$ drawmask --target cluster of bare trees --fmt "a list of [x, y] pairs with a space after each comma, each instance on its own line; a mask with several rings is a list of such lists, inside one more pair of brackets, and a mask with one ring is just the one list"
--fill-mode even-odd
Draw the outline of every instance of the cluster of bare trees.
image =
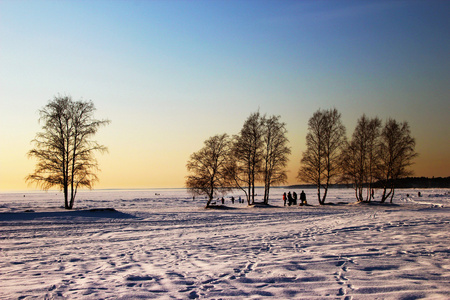
[[409, 126], [407, 122], [400, 123], [393, 119], [388, 119], [383, 126], [381, 120], [377, 117], [371, 119], [364, 115], [359, 119], [350, 141], [347, 140], [344, 127], [341, 120], [341, 114], [335, 109], [319, 110], [309, 119], [307, 138], [307, 148], [302, 157], [298, 177], [301, 181], [315, 184], [317, 186], [319, 203], [324, 205], [329, 186], [334, 183], [343, 182], [352, 183], [355, 190], [355, 195], [358, 201], [371, 202], [374, 182], [380, 182], [383, 186], [383, 191], [381, 202], [385, 202], [390, 196], [392, 202], [395, 191], [394, 183], [396, 179], [408, 176], [413, 173], [408, 169], [416, 155], [415, 149], [415, 139], [411, 137]]
[[364, 114], [358, 121], [351, 140], [347, 145], [342, 160], [343, 179], [352, 183], [355, 189], [355, 194], [358, 201], [365, 201], [370, 202], [372, 197], [373, 182], [377, 181], [381, 183], [383, 191], [381, 201], [383, 203], [390, 197], [391, 203], [395, 192], [395, 188], [394, 184], [395, 180], [412, 174], [408, 167], [412, 165], [413, 159], [418, 155], [415, 151], [415, 140], [411, 135], [409, 126], [407, 122], [398, 122], [391, 118], [387, 120], [383, 127], [381, 120], [377, 117], [370, 119]]
[[288, 156], [291, 152], [286, 135], [287, 131], [285, 124], [280, 121], [280, 116], [266, 117], [257, 112], [251, 114], [245, 122], [239, 134], [230, 137], [226, 134], [213, 136], [204, 142], [204, 147], [191, 155], [190, 159], [187, 164], [187, 168], [190, 174], [187, 176], [186, 185], [194, 195], [206, 195], [208, 199], [206, 206], [207, 208], [214, 197], [236, 188], [242, 190], [245, 194], [249, 205], [254, 204], [255, 196], [255, 188], [257, 183], [263, 183], [265, 188], [264, 203], [268, 204], [270, 188], [274, 185], [286, 182], [287, 177], [285, 168], [288, 161]]
[[[318, 202], [324, 205], [330, 184], [341, 182], [351, 182], [354, 187], [357, 201], [371, 201], [374, 182], [382, 183], [382, 203], [390, 197], [392, 201], [395, 191], [394, 180], [413, 174], [408, 168], [417, 154], [414, 149], [415, 145], [407, 122], [400, 123], [393, 119], [388, 119], [383, 126], [381, 121], [378, 117], [370, 119], [365, 114], [359, 119], [350, 141], [346, 137], [346, 130], [341, 120], [341, 114], [335, 109], [324, 110], [318, 109], [309, 120], [306, 139], [307, 149], [304, 151], [298, 176], [301, 181], [315, 184], [317, 188]], [[202, 149], [192, 154], [187, 164], [188, 174], [185, 185], [195, 195], [206, 195], [208, 199], [207, 208], [215, 196], [223, 194], [233, 189], [239, 189], [244, 192], [249, 205], [254, 204], [256, 184], [264, 184], [264, 203], [268, 205], [270, 188], [275, 185], [285, 183], [287, 178], [285, 169], [291, 152], [286, 135], [286, 124], [280, 121], [280, 116], [271, 116], [261, 115], [258, 111], [249, 116], [239, 133], [231, 137], [226, 134], [216, 135], [206, 140]], [[40, 120], [43, 124], [42, 129], [33, 141], [35, 148], [29, 151], [28, 155], [37, 159], [35, 172], [26, 177], [27, 181], [39, 184], [46, 190], [57, 185], [64, 192], [65, 208], [72, 209], [78, 188], [83, 187], [91, 188], [97, 177], [95, 173], [99, 168], [93, 153], [107, 151], [106, 147], [91, 139], [101, 126], [108, 124], [110, 120], [97, 120], [93, 116], [96, 109], [92, 101], [73, 101], [70, 96], [57, 96], [40, 110]]]
[[37, 164], [34, 172], [25, 179], [30, 182], [35, 182], [45, 190], [55, 186], [60, 188], [64, 192], [65, 209], [72, 209], [78, 188], [83, 187], [91, 188], [98, 179], [95, 173], [98, 169], [98, 164], [94, 156], [95, 152], [106, 152], [107, 148], [91, 139], [101, 126], [108, 124], [110, 120], [97, 120], [93, 116], [96, 109], [92, 101], [73, 101], [70, 96], [57, 96], [39, 111], [42, 125], [42, 132], [37, 133], [33, 141], [35, 148], [29, 151], [28, 155], [37, 159]]
[[[324, 204], [325, 202], [329, 186], [337, 180], [340, 174], [340, 167], [339, 163], [341, 155], [345, 146], [346, 140], [345, 135], [346, 131], [341, 120], [341, 115], [336, 109], [324, 110], [319, 110], [308, 120], [308, 132], [306, 138], [307, 148], [302, 157], [301, 162], [301, 166], [297, 177], [302, 181], [315, 184], [317, 187], [318, 200], [320, 204]], [[321, 189], [325, 190], [321, 196]]]

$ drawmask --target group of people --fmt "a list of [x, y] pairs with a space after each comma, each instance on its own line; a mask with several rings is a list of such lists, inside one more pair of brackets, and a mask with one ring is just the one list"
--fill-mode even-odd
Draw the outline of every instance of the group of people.
[[[238, 203], [244, 203], [244, 201], [241, 197], [240, 195], [238, 198]], [[231, 197], [232, 204], [234, 204], [235, 200], [234, 196]], [[222, 203], [223, 205], [223, 202]]]
[[[297, 205], [297, 198], [298, 196], [296, 192], [294, 191], [293, 193], [289, 192], [286, 195], [286, 191], [283, 195], [284, 207], [287, 203], [289, 206], [293, 205]], [[307, 205], [306, 195], [303, 189], [300, 195], [300, 206], [305, 205]]]
[[[219, 198], [217, 198], [217, 203], [222, 202], [220, 203], [225, 204], [225, 199], [223, 196], [219, 201]], [[244, 203], [244, 199], [240, 198], [242, 197], [240, 195], [237, 200], [239, 204], [240, 203]], [[230, 198], [233, 205], [235, 203], [235, 199], [234, 196], [230, 196], [232, 197]]]
[[[293, 205], [297, 205], [298, 196], [296, 192], [291, 193], [291, 192], [286, 193], [286, 191], [283, 195], [284, 206], [289, 205], [289, 206]], [[300, 202], [299, 204], [300, 206], [307, 205], [306, 195], [304, 191], [302, 189], [302, 191], [299, 198]], [[222, 197], [221, 198], [217, 198], [217, 201], [212, 203], [213, 205], [217, 203], [225, 204], [225, 199], [226, 198]], [[246, 201], [239, 196], [237, 200], [238, 203], [243, 203]], [[233, 195], [230, 197], [232, 204], [234, 204], [236, 200]], [[193, 199], [195, 200], [195, 196]]]

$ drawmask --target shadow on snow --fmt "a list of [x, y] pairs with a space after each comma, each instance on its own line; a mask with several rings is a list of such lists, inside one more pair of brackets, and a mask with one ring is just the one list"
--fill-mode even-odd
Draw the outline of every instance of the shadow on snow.
[[123, 219], [132, 219], [136, 218], [135, 216], [115, 210], [114, 208], [94, 208], [96, 209], [80, 210], [66, 210], [60, 211], [40, 212], [36, 212], [32, 210], [28, 210], [24, 212], [12, 212], [0, 213], [0, 221], [32, 220], [39, 219], [54, 219], [52, 218], [59, 219], [76, 218], [80, 217], [87, 218], [100, 218]]

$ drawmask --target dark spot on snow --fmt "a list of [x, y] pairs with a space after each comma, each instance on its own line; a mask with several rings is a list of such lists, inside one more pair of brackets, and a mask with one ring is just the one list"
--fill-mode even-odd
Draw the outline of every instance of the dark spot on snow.
[[398, 269], [399, 267], [395, 265], [385, 265], [383, 266], [372, 266], [363, 268], [363, 271], [382, 271], [389, 270]]
[[154, 279], [150, 276], [143, 276], [133, 275], [129, 275], [126, 279], [126, 280], [131, 281], [144, 281], [151, 280]]
[[256, 294], [262, 296], [269, 297], [273, 296], [273, 293], [265, 291], [260, 291], [258, 290], [253, 292]]
[[69, 262], [77, 262], [81, 260], [82, 259], [77, 258], [73, 258], [69, 260], [71, 261]]
[[115, 212], [117, 211], [113, 208], [93, 208], [95, 209], [91, 209], [88, 211], [95, 212]]
[[326, 277], [320, 276], [314, 276], [310, 277], [304, 277], [300, 278], [300, 281], [303, 282], [313, 282], [326, 281], [327, 279]]

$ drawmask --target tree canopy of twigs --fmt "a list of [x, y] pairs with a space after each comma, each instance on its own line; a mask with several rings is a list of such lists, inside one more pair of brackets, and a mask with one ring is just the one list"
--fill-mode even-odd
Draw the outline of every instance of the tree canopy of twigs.
[[107, 148], [92, 139], [100, 127], [109, 124], [110, 120], [98, 120], [94, 118], [95, 107], [92, 101], [73, 101], [70, 96], [57, 96], [39, 111], [40, 116], [39, 121], [42, 125], [42, 131], [37, 133], [33, 142], [34, 148], [28, 152], [28, 156], [37, 160], [35, 171], [25, 178], [28, 182], [37, 184], [46, 190], [56, 186], [64, 192], [64, 207], [72, 210], [78, 188], [83, 187], [92, 188], [94, 183], [99, 180], [96, 173], [99, 169], [94, 153], [98, 152], [102, 153], [107, 152]]
[[[327, 194], [330, 184], [334, 183], [335, 179], [339, 178], [340, 172], [340, 159], [346, 140], [345, 135], [346, 131], [341, 119], [341, 114], [335, 109], [324, 110], [318, 109], [308, 121], [308, 132], [306, 138], [307, 149], [303, 153], [301, 161], [301, 166], [298, 173], [298, 178], [304, 182], [315, 184], [317, 188], [317, 193], [319, 204], [325, 204]], [[322, 189], [325, 192], [321, 195]]]
[[227, 134], [226, 134], [212, 136], [204, 142], [204, 146], [198, 151], [192, 154], [186, 166], [190, 174], [187, 176], [186, 183], [186, 187], [190, 190], [193, 195], [206, 195], [208, 200], [207, 201], [206, 207], [209, 207], [214, 197], [220, 194], [221, 195], [232, 189], [228, 180], [228, 169], [231, 150], [231, 143]]

